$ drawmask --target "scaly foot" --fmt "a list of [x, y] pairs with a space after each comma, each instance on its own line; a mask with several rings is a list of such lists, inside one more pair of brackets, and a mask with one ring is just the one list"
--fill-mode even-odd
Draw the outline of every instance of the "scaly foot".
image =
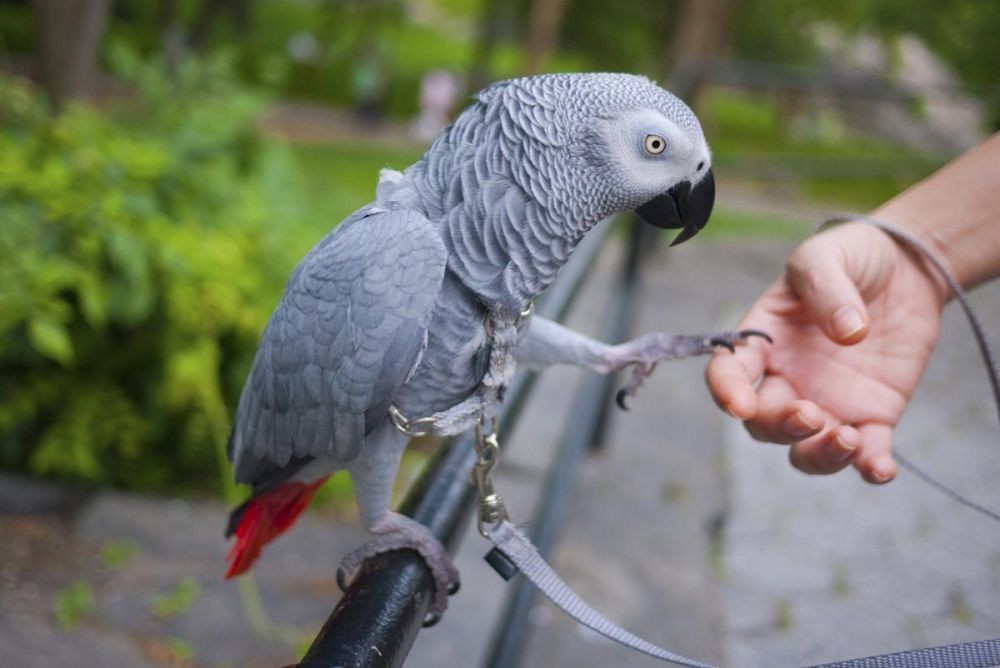
[[644, 335], [625, 343], [613, 346], [607, 362], [608, 369], [612, 371], [634, 365], [631, 376], [626, 384], [616, 395], [616, 402], [621, 409], [628, 410], [625, 399], [635, 395], [646, 378], [652, 373], [657, 363], [663, 360], [680, 358], [711, 353], [718, 347], [725, 347], [734, 353], [736, 345], [753, 336], [760, 337], [773, 344], [772, 338], [761, 330], [732, 331], [703, 335], [673, 335], [657, 332]]
[[368, 528], [377, 536], [343, 558], [337, 573], [337, 581], [342, 590], [346, 590], [350, 580], [365, 559], [385, 552], [402, 549], [413, 549], [422, 557], [431, 573], [436, 588], [425, 626], [431, 626], [438, 621], [446, 608], [448, 596], [457, 592], [460, 584], [459, 574], [446, 550], [439, 540], [423, 525], [409, 517], [393, 512], [388, 512], [374, 526]]

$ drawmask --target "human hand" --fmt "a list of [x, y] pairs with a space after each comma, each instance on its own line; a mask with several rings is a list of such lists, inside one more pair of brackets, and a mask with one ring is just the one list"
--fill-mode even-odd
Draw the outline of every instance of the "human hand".
[[944, 282], [924, 270], [922, 260], [904, 250], [882, 231], [860, 223], [845, 224], [813, 237], [798, 247], [787, 263], [785, 275], [772, 284], [750, 309], [738, 326], [766, 331], [774, 338], [774, 346], [751, 340], [732, 354], [718, 353], [707, 366], [706, 377], [712, 396], [723, 409], [744, 422], [749, 433], [758, 440], [791, 445], [790, 462], [805, 473], [830, 474], [852, 464], [870, 483], [884, 483], [894, 479], [897, 469], [891, 454], [892, 432], [921, 377], [939, 335], [941, 309], [949, 294]]

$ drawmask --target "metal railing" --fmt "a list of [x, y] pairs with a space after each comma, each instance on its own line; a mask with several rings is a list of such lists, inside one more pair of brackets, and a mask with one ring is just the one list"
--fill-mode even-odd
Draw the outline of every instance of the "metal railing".
[[[297, 668], [376, 667], [401, 666], [425, 620], [432, 594], [432, 579], [420, 556], [410, 549], [377, 555], [365, 561]], [[575, 415], [561, 443], [532, 523], [532, 539], [545, 557], [553, 545], [572, 492], [575, 470], [587, 447], [600, 443], [615, 386], [613, 376], [589, 375], [579, 390], [571, 414]], [[444, 443], [401, 504], [400, 511], [425, 525], [452, 553], [475, 504], [475, 491], [468, 478], [476, 459], [473, 436], [463, 436]], [[611, 227], [608, 221], [588, 235], [563, 269], [557, 282], [541, 297], [535, 313], [556, 320], [564, 319]], [[494, 635], [486, 665], [493, 667], [515, 666], [528, 633], [525, 622], [535, 591], [521, 578], [514, 580]], [[638, 269], [644, 245], [649, 245], [645, 227], [632, 220], [628, 252], [621, 259], [619, 274], [607, 311], [606, 337], [613, 342], [624, 339], [633, 316]], [[510, 433], [533, 386], [536, 375], [526, 372], [517, 374], [498, 417], [506, 432]]]

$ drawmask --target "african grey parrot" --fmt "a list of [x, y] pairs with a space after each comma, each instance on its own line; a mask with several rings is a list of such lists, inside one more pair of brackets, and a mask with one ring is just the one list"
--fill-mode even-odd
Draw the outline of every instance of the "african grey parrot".
[[653, 333], [619, 345], [606, 345], [529, 313], [532, 300], [550, 284], [585, 234], [601, 220], [628, 209], [660, 228], [683, 228], [675, 244], [694, 235], [707, 222], [715, 198], [709, 151], [697, 118], [683, 102], [643, 77], [620, 74], [555, 74], [504, 81], [485, 89], [417, 162], [401, 173], [383, 169], [374, 201], [355, 212], [321, 240], [296, 267], [265, 330], [240, 400], [228, 449], [237, 481], [253, 485], [252, 497], [231, 514], [228, 535], [236, 534], [227, 577], [245, 572], [267, 542], [290, 526], [328, 475], [346, 468], [352, 478], [362, 522], [376, 537], [343, 560], [342, 572], [351, 573], [367, 555], [407, 547], [419, 551], [437, 584], [431, 612], [440, 614], [459, 577], [442, 545], [420, 523], [389, 510], [390, 494], [411, 425], [420, 424], [439, 434], [456, 433], [492, 417], [517, 361], [536, 366], [572, 362], [603, 374], [636, 365], [624, 394], [633, 394], [657, 361], [732, 346], [753, 332], [727, 332], [702, 337]]

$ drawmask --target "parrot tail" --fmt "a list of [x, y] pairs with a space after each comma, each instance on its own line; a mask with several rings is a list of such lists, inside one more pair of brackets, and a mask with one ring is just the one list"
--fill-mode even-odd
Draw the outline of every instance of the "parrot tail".
[[324, 477], [312, 483], [294, 482], [286, 483], [259, 496], [250, 498], [231, 512], [226, 537], [237, 536], [227, 558], [230, 564], [225, 576], [227, 579], [238, 576], [248, 570], [258, 557], [265, 545], [291, 527], [309, 504], [317, 490], [329, 476]]

